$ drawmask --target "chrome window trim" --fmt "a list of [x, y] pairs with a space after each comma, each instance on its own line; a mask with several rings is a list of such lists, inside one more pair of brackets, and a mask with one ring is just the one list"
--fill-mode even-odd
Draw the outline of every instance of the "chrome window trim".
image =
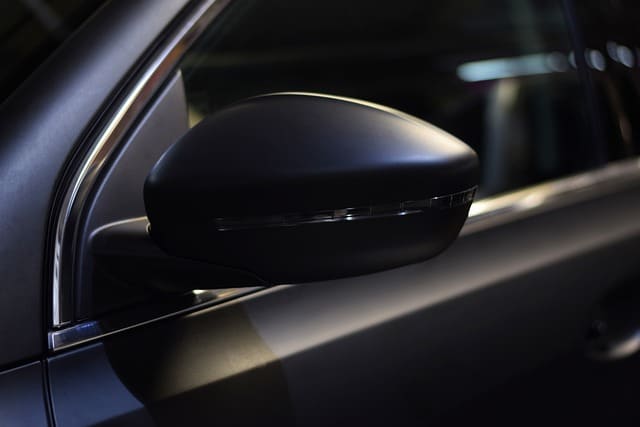
[[[106, 320], [93, 320], [72, 324], [73, 314], [71, 304], [65, 311], [61, 304], [68, 299], [73, 292], [69, 262], [72, 258], [77, 229], [84, 204], [105, 162], [119, 145], [138, 117], [173, 71], [185, 52], [231, 0], [205, 0], [186, 18], [183, 25], [173, 33], [154, 55], [146, 69], [138, 78], [99, 134], [65, 192], [55, 223], [54, 257], [52, 272], [52, 330], [48, 336], [49, 350], [57, 351], [102, 338], [106, 336], [163, 319], [203, 309], [257, 292], [262, 288], [252, 288], [225, 290], [193, 291], [192, 302], [177, 303], [173, 309], [148, 314], [148, 318], [142, 319], [132, 316], [115, 322]], [[571, 204], [616, 192], [632, 186], [640, 186], [640, 157], [611, 163], [598, 169], [536, 185], [474, 202], [461, 235], [470, 234], [516, 220]]]
[[48, 348], [53, 351], [59, 351], [101, 339], [114, 334], [122, 332], [154, 322], [189, 313], [214, 306], [216, 307], [263, 289], [262, 287], [249, 287], [245, 288], [219, 289], [213, 290], [195, 290], [190, 293], [177, 297], [173, 301], [148, 305], [143, 311], [138, 307], [101, 319], [84, 321], [61, 329], [50, 331], [48, 335]]
[[[460, 234], [467, 235], [568, 205], [592, 199], [634, 187], [640, 188], [640, 156], [610, 164], [602, 168], [536, 185], [515, 191], [480, 200], [472, 204], [469, 216]], [[136, 320], [136, 315], [125, 316], [115, 322], [109, 319], [96, 321], [87, 321], [50, 332], [48, 337], [49, 349], [54, 352], [97, 340], [107, 336], [168, 318], [205, 309], [221, 303], [227, 303], [248, 297], [266, 288], [255, 287], [223, 290], [194, 291], [195, 305], [177, 301], [174, 310], [162, 312], [158, 311], [148, 318]]]
[[510, 192], [487, 198], [481, 199], [473, 203], [470, 209], [469, 217], [461, 231], [461, 235], [471, 234], [489, 228], [547, 211], [588, 200], [594, 199], [604, 195], [617, 192], [633, 186], [640, 186], [640, 157], [633, 157], [628, 159], [612, 162], [603, 167], [578, 174], [553, 180]]
[[99, 134], [74, 175], [69, 186], [64, 194], [60, 210], [57, 215], [55, 224], [54, 249], [52, 275], [52, 316], [51, 320], [53, 328], [58, 328], [73, 322], [73, 284], [71, 260], [75, 249], [75, 239], [83, 207], [98, 176], [109, 157], [119, 145], [138, 117], [158, 90], [166, 81], [185, 52], [231, 0], [205, 0], [185, 19], [183, 25], [170, 35], [151, 60]]

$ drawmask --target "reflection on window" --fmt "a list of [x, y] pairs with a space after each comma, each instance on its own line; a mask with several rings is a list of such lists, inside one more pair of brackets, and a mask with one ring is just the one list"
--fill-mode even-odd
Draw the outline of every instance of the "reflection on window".
[[[582, 27], [588, 52], [599, 52], [601, 65], [595, 67], [594, 60], [589, 61], [591, 76], [595, 84], [605, 132], [604, 138], [609, 151], [609, 157], [614, 159], [640, 155], [640, 33], [637, 28], [640, 23], [640, 3], [636, 0], [583, 0], [576, 3], [578, 20]], [[591, 55], [586, 55], [589, 60]]]
[[495, 80], [508, 78], [521, 77], [567, 71], [568, 69], [568, 59], [560, 53], [557, 52], [548, 54], [543, 53], [527, 55], [509, 58], [500, 58], [469, 62], [458, 66], [457, 71], [458, 76], [463, 80], [469, 82], [476, 82], [488, 80]]
[[[462, 139], [479, 153], [483, 169], [480, 195], [489, 195], [586, 169], [595, 165], [582, 86], [577, 74], [563, 14], [558, 1], [502, 0], [488, 3], [480, 0], [455, 0], [443, 2], [416, 0], [379, 3], [364, 0], [308, 2], [292, 0], [240, 1], [233, 3], [187, 56], [182, 64], [192, 123], [234, 101], [259, 94], [282, 91], [318, 92], [358, 98], [390, 106], [429, 121]], [[594, 53], [590, 63], [601, 66], [600, 57]]]

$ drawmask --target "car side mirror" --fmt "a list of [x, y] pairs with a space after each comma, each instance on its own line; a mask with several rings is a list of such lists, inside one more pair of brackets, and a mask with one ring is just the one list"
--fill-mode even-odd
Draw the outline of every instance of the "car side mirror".
[[318, 94], [281, 93], [254, 97], [232, 105], [203, 120], [166, 151], [149, 174], [144, 187], [144, 198], [153, 241], [169, 255], [250, 273], [272, 284], [306, 282], [364, 274], [425, 260], [438, 254], [454, 241], [465, 220], [476, 189], [478, 162], [475, 152], [453, 136], [421, 120], [386, 107], [362, 101]]
[[149, 174], [143, 191], [148, 218], [126, 220], [103, 226], [92, 234], [91, 241], [96, 273], [102, 283], [125, 283], [173, 292], [208, 288], [254, 286], [307, 282], [365, 274], [425, 260], [443, 251], [458, 235], [475, 194], [479, 163], [475, 152], [453, 136], [421, 120], [389, 108], [357, 100], [316, 94], [284, 93], [256, 97], [234, 104], [203, 120], [166, 151]]

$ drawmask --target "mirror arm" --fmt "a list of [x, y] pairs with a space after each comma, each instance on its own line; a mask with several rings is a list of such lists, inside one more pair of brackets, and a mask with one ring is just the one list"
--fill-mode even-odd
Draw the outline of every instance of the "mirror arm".
[[148, 233], [149, 222], [146, 217], [142, 217], [108, 224], [94, 231], [91, 236], [91, 250], [95, 264], [94, 272], [108, 281], [117, 281], [132, 286], [139, 286], [163, 292], [177, 293], [195, 289], [213, 289], [239, 287], [272, 286], [270, 284], [253, 274], [241, 270], [169, 255], [157, 246]]

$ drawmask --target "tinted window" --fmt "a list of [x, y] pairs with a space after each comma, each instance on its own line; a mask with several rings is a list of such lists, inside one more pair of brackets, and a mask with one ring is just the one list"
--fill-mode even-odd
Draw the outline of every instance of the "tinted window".
[[0, 103], [8, 96], [78, 27], [106, 0], [30, 0], [28, 1], [5, 1], [0, 8], [0, 55], [3, 64], [0, 68]]
[[603, 109], [604, 125], [611, 158], [619, 158], [640, 154], [640, 34], [638, 26], [640, 25], [640, 3], [636, 0], [585, 0], [576, 3], [577, 14], [585, 36], [586, 51], [585, 56], [598, 92], [600, 105]]
[[393, 2], [343, 1], [302, 2], [295, 0], [276, 0], [268, 2], [236, 1], [187, 56], [182, 67], [193, 122], [236, 100], [257, 94], [280, 91], [308, 91], [355, 97], [391, 106], [429, 121], [457, 136], [477, 150], [483, 166], [481, 193], [488, 195], [586, 169], [595, 164], [582, 86], [570, 59], [571, 47], [559, 1], [502, 1], [456, 0], [441, 2], [406, 0]]

